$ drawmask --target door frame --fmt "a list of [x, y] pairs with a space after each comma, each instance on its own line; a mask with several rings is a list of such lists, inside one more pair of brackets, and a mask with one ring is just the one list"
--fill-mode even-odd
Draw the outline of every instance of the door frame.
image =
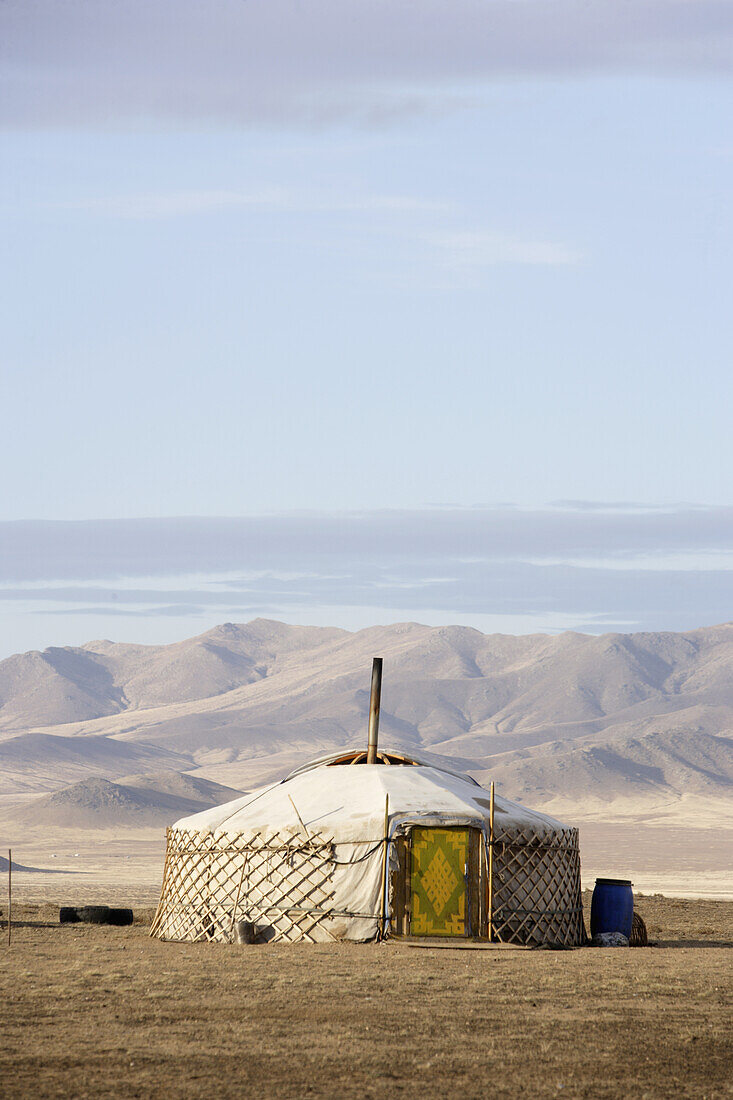
[[405, 832], [393, 838], [396, 856], [390, 878], [391, 913], [390, 934], [399, 938], [411, 938], [412, 876], [412, 828], [430, 828], [468, 832], [468, 877], [466, 893], [466, 910], [465, 931], [463, 936], [448, 938], [488, 939], [487, 913], [487, 882], [484, 835], [481, 828], [471, 823], [427, 826], [417, 822], [406, 827]]

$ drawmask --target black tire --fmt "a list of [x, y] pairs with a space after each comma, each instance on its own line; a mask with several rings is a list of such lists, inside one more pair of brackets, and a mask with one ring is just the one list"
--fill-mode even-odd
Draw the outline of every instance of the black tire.
[[133, 921], [133, 910], [126, 908], [110, 908], [106, 922], [111, 925], [118, 926], [125, 926], [132, 925]]
[[85, 906], [77, 910], [79, 920], [86, 923], [97, 924], [103, 924], [108, 923], [110, 911], [109, 906]]
[[59, 911], [59, 923], [78, 923], [80, 919], [76, 908], [70, 907], [62, 907]]

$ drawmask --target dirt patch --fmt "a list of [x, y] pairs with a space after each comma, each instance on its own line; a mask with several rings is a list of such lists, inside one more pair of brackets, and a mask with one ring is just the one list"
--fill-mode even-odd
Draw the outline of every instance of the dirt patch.
[[487, 947], [477, 950], [412, 949], [406, 944], [275, 945], [260, 947], [166, 944], [147, 937], [152, 909], [137, 910], [135, 924], [127, 928], [58, 924], [58, 907], [50, 904], [18, 905], [11, 949], [2, 944], [0, 1094], [16, 1097], [356, 1097], [393, 1095], [439, 1097], [705, 1097], [716, 1100], [732, 1095], [729, 1087], [733, 907], [732, 903], [637, 896], [637, 907], [659, 947], [553, 952]]

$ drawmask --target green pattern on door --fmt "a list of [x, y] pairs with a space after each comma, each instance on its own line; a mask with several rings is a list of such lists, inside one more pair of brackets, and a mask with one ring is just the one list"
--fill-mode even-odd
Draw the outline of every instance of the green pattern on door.
[[414, 827], [411, 831], [411, 910], [410, 931], [412, 935], [466, 936], [466, 871], [469, 848], [469, 830]]

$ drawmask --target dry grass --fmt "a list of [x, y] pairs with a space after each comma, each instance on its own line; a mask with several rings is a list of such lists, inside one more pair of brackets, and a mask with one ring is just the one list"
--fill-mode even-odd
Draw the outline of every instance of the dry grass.
[[403, 944], [239, 947], [213, 944], [177, 945], [148, 939], [145, 911], [129, 929], [57, 924], [56, 907], [23, 904], [10, 950], [2, 944], [0, 1094], [10, 1097], [302, 1097], [418, 1096], [423, 1097], [710, 1097], [729, 1097], [731, 962], [733, 958], [733, 904], [682, 900], [638, 898], [638, 907], [659, 947], [555, 952], [502, 949], [416, 949]]

